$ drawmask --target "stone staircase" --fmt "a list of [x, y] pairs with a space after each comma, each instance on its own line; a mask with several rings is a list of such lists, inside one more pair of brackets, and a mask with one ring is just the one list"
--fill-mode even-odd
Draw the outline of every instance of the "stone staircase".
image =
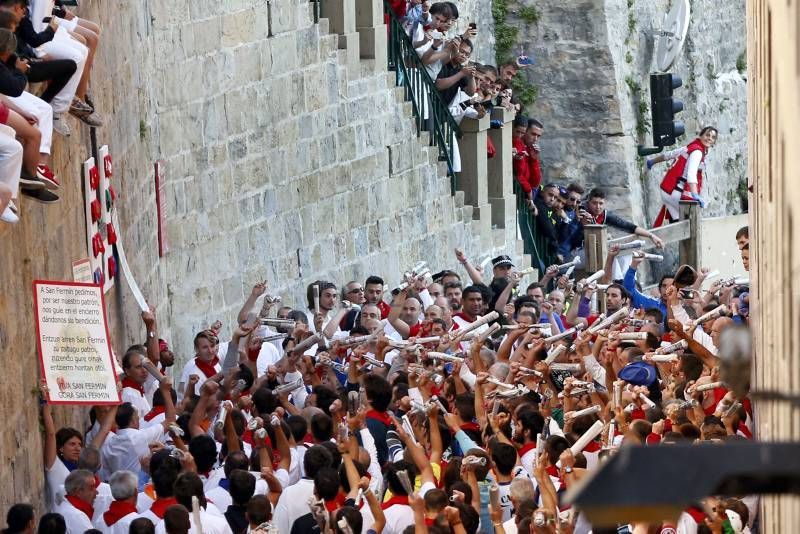
[[[439, 160], [439, 149], [431, 144], [430, 133], [425, 131], [417, 132], [412, 103], [405, 100], [405, 88], [395, 85], [395, 73], [387, 71], [386, 27], [383, 23], [383, 5], [381, 0], [322, 0], [322, 17], [319, 21], [320, 34], [325, 34], [324, 39], [336, 38], [337, 42], [337, 62], [342, 78], [347, 80], [342, 89], [346, 90], [343, 96], [353, 102], [388, 91], [392, 96], [396, 123], [387, 141], [390, 158], [390, 174], [405, 171], [409, 168], [433, 170], [440, 194], [451, 186], [446, 163]], [[454, 212], [453, 223], [463, 226], [466, 239], [460, 245], [473, 257], [482, 254], [508, 254], [515, 258], [517, 265], [522, 268], [531, 266], [530, 256], [524, 255], [522, 242], [516, 236], [516, 205], [512, 186], [511, 153], [511, 122], [514, 116], [500, 109], [490, 117], [501, 120], [507, 126], [498, 130], [489, 130], [489, 115], [481, 120], [464, 119], [462, 126], [464, 135], [460, 142], [464, 170], [457, 178], [457, 189], [446, 207]], [[496, 149], [496, 157], [487, 162], [485, 151], [487, 135], [491, 137]], [[400, 161], [410, 156], [411, 163]], [[353, 37], [353, 28], [360, 38]]]

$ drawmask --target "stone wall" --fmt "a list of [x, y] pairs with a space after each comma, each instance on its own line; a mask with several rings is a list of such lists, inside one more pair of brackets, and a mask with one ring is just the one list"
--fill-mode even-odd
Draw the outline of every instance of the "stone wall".
[[[649, 97], [649, 73], [656, 68], [652, 59], [656, 41], [652, 31], [659, 30], [670, 3], [665, 0], [583, 0], [575, 3], [552, 0], [504, 0], [508, 7], [507, 23], [518, 26], [518, 48], [532, 52], [537, 65], [522, 72], [538, 89], [538, 99], [527, 112], [545, 123], [545, 135], [541, 143], [546, 180], [602, 185], [609, 190], [611, 205], [629, 214], [638, 222], [652, 222], [660, 205], [658, 185], [665, 169], [663, 164], [648, 174], [643, 171], [643, 159], [637, 158], [636, 144], [651, 144]], [[706, 216], [741, 213], [746, 177], [745, 19], [744, 0], [721, 4], [707, 0], [693, 0], [690, 26], [683, 50], [671, 71], [683, 77], [684, 85], [678, 92], [686, 107], [679, 117], [686, 123], [685, 143], [705, 124], [719, 126], [720, 140], [707, 159]], [[534, 7], [540, 16], [533, 25], [521, 20], [517, 14], [522, 7]]]
[[[326, 0], [322, 12], [331, 19], [314, 24], [309, 2], [293, 0], [209, 2], [202, 0], [104, 2], [84, 0], [79, 15], [100, 22], [105, 34], [96, 64], [92, 93], [108, 124], [97, 131], [98, 143], [109, 145], [115, 162], [114, 187], [118, 193], [119, 235], [125, 247], [134, 277], [157, 310], [161, 335], [170, 340], [181, 363], [190, 357], [192, 333], [218, 318], [224, 322], [223, 337], [229, 333], [235, 314], [255, 281], [264, 278], [285, 301], [302, 308], [305, 284], [320, 277], [340, 283], [377, 273], [396, 283], [400, 272], [422, 259], [436, 269], [454, 265], [453, 248], [462, 245], [471, 254], [505, 251], [524, 263], [516, 240], [508, 157], [492, 160], [489, 171], [506, 176], [487, 184], [487, 159], [466, 149], [475, 146], [485, 153], [488, 118], [468, 126], [461, 155], [481, 164], [463, 176], [462, 191], [452, 196], [450, 181], [426, 135], [417, 136], [409, 105], [386, 70], [385, 34], [380, 2], [369, 0]], [[5, 429], [0, 440], [0, 502], [29, 501], [40, 505], [43, 487], [41, 441], [35, 390], [37, 379], [31, 284], [32, 279], [71, 280], [71, 262], [86, 256], [80, 165], [90, 154], [89, 132], [75, 123], [72, 138], [55, 140], [55, 166], [64, 181], [63, 202], [47, 209], [22, 200], [22, 224], [0, 226], [0, 241], [9, 244], [0, 255], [3, 280], [0, 295], [0, 348], [6, 374], [0, 392]], [[106, 295], [113, 347], [118, 354], [143, 335], [136, 305], [123, 281]], [[156, 159], [165, 161], [168, 255], [159, 259], [153, 169]], [[56, 408], [57, 424], [86, 427], [84, 411]], [[510, 127], [491, 132], [495, 145], [509, 155]]]

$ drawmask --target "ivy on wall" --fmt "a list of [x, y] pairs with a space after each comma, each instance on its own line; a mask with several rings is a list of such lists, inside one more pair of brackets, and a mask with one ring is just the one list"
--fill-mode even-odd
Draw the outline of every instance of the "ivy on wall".
[[[540, 15], [538, 10], [534, 6], [526, 5], [520, 5], [519, 0], [492, 0], [492, 14], [494, 19], [496, 60], [498, 66], [508, 62], [514, 61], [517, 56], [514, 50], [518, 43], [520, 21], [527, 26], [537, 23]], [[538, 95], [538, 88], [527, 80], [523, 75], [518, 74], [512, 81], [513, 94], [518, 98], [524, 108], [534, 103]], [[513, 16], [513, 20], [509, 20], [509, 16]]]

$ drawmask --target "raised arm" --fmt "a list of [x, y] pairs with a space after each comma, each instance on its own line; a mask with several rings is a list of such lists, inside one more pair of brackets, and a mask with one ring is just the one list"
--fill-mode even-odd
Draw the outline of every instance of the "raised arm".
[[249, 316], [253, 311], [257, 299], [266, 292], [267, 284], [266, 280], [256, 282], [256, 283], [253, 287], [250, 294], [237, 315], [237, 320], [240, 325], [248, 321]]
[[473, 283], [478, 284], [482, 283], [483, 280], [482, 275], [475, 266], [473, 266], [461, 248], [456, 248], [455, 251], [456, 258], [464, 267]]
[[399, 333], [403, 339], [407, 339], [410, 333], [410, 329], [409, 325], [399, 318], [404, 303], [407, 297], [407, 290], [401, 290], [395, 297], [391, 305], [391, 310], [387, 318], [388, 321], [395, 329]]
[[156, 317], [154, 312], [151, 308], [150, 310], [141, 312], [141, 316], [147, 332], [146, 344], [147, 352], [147, 358], [158, 368], [160, 361], [160, 352], [156, 321]]

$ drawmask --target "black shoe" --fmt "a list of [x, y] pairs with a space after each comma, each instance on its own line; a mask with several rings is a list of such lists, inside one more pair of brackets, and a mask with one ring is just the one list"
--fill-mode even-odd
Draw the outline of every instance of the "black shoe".
[[23, 169], [21, 172], [19, 182], [22, 188], [31, 189], [41, 189], [45, 187], [45, 183], [36, 177], [31, 175]]
[[45, 204], [52, 204], [60, 201], [60, 197], [54, 193], [46, 189], [37, 189], [21, 188], [21, 193], [32, 200]]

